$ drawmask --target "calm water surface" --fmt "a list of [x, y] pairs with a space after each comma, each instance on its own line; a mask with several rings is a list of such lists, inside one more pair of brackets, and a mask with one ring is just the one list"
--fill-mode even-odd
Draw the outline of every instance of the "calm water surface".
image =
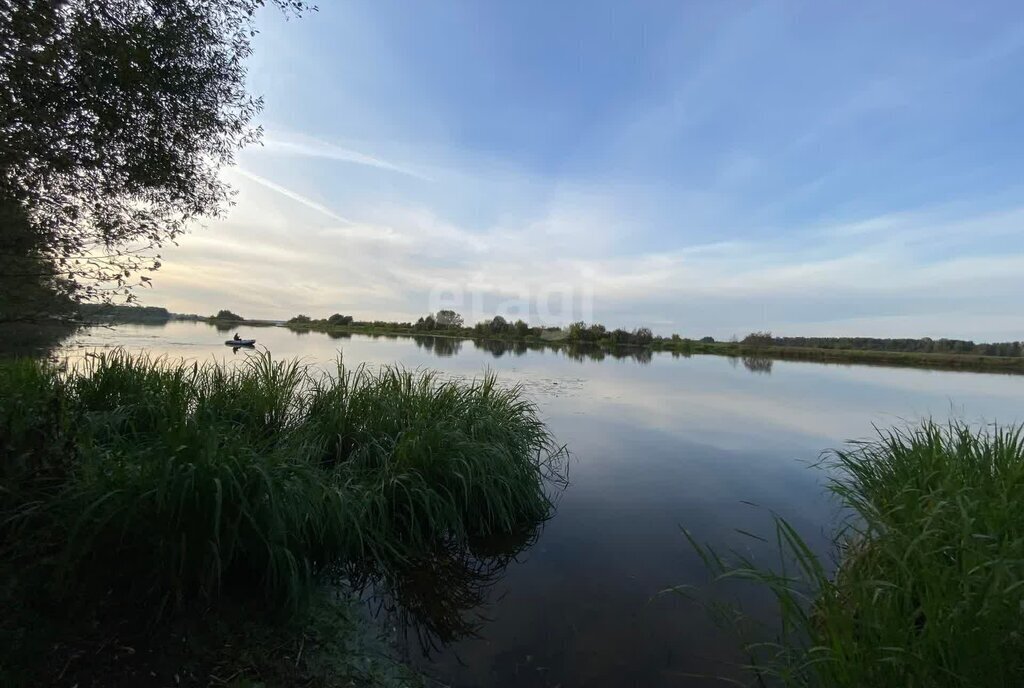
[[[704, 569], [679, 532], [682, 524], [700, 540], [743, 549], [769, 563], [772, 553], [735, 529], [771, 535], [771, 511], [785, 516], [816, 546], [825, 551], [825, 535], [838, 514], [821, 490], [822, 473], [809, 467], [823, 450], [872, 434], [872, 424], [886, 426], [927, 416], [1007, 423], [1024, 420], [1024, 377], [791, 362], [734, 361], [714, 356], [677, 357], [658, 352], [645, 359], [576, 360], [558, 351], [515, 350], [432, 338], [332, 337], [319, 333], [297, 334], [281, 328], [243, 329], [276, 357], [301, 357], [312, 364], [329, 365], [341, 351], [346, 362], [434, 368], [456, 376], [474, 376], [492, 368], [505, 381], [522, 383], [558, 440], [571, 449], [570, 484], [560, 495], [556, 514], [515, 557], [499, 556], [486, 562], [453, 560], [432, 575], [454, 589], [428, 588], [418, 604], [419, 620], [405, 613], [392, 616], [412, 661], [434, 676], [457, 686], [644, 686], [721, 685], [692, 675], [735, 676], [733, 641], [718, 631], [699, 607], [677, 596], [655, 595], [669, 585], [706, 583]], [[240, 361], [245, 355], [221, 344], [229, 335], [203, 323], [173, 322], [163, 326], [126, 325], [83, 332], [73, 338], [67, 353], [74, 359], [93, 349], [117, 346], [187, 359]], [[753, 612], [767, 613], [764, 599], [755, 593], [740, 593]], [[424, 620], [422, 612], [439, 607], [457, 612], [441, 620]]]

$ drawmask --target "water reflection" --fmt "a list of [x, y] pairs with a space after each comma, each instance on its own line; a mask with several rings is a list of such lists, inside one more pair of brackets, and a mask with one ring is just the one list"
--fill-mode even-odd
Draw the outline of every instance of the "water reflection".
[[450, 357], [460, 353], [462, 346], [462, 340], [456, 338], [418, 335], [413, 337], [417, 347], [418, 347], [439, 357]]
[[761, 356], [744, 356], [742, 360], [745, 368], [753, 373], [762, 374], [771, 374], [773, 363], [772, 359]]
[[505, 354], [509, 353], [515, 356], [523, 356], [532, 347], [524, 341], [513, 341], [497, 340], [479, 339], [473, 341], [475, 348], [481, 350], [488, 352], [497, 359]]
[[653, 357], [653, 350], [634, 347], [617, 347], [606, 349], [593, 345], [568, 344], [563, 349], [567, 357], [577, 362], [592, 361], [601, 361], [608, 357], [617, 360], [632, 360], [642, 365], [649, 364]]
[[375, 613], [386, 615], [402, 633], [406, 643], [414, 643], [425, 657], [458, 640], [475, 637], [488, 620], [486, 613], [489, 606], [491, 588], [500, 581], [508, 566], [537, 541], [541, 524], [534, 524], [514, 532], [483, 537], [472, 537], [465, 544], [454, 541], [443, 542], [422, 556], [409, 561], [399, 569], [383, 574], [371, 570], [356, 575], [357, 586], [371, 591], [368, 600]]
[[61, 343], [73, 335], [79, 328], [77, 324], [60, 322], [44, 322], [36, 323], [27, 322], [23, 323], [7, 323], [0, 325], [0, 356], [40, 356], [47, 357], [53, 355]]

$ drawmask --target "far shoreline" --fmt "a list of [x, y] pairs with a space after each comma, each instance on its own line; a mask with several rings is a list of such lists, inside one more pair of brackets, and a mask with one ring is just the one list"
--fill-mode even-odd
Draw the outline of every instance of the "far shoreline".
[[[104, 319], [106, 323], [189, 321], [209, 323], [224, 331], [246, 327], [282, 327], [295, 332], [317, 332], [328, 334], [411, 337], [434, 337], [469, 341], [487, 341], [573, 351], [581, 353], [596, 352], [611, 354], [633, 351], [666, 352], [684, 356], [696, 354], [783, 361], [871, 365], [875, 366], [984, 373], [1024, 374], [1024, 355], [1000, 355], [976, 353], [902, 351], [840, 347], [780, 345], [768, 342], [787, 338], [772, 338], [769, 333], [753, 333], [743, 341], [714, 341], [709, 338], [698, 340], [673, 335], [669, 337], [655, 336], [642, 328], [631, 333], [631, 339], [637, 339], [637, 333], [646, 332], [646, 341], [612, 341], [611, 337], [624, 331], [607, 332], [598, 324], [589, 329], [599, 328], [605, 338], [587, 341], [572, 339], [572, 328], [541, 328], [503, 322], [505, 331], [495, 331], [485, 322], [474, 327], [433, 325], [426, 329], [421, 323], [361, 322], [345, 317], [345, 325], [299, 316], [288, 321], [177, 314], [161, 309], [160, 318], [134, 319], [131, 315], [132, 307], [117, 308]], [[810, 340], [837, 338], [806, 338]], [[1020, 342], [1012, 343], [1019, 349]]]

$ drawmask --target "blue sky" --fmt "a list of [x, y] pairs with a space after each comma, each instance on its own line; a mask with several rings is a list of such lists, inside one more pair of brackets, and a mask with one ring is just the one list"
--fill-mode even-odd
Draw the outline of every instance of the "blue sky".
[[[167, 258], [146, 301], [193, 313], [229, 307], [253, 318], [351, 313], [361, 318], [412, 319], [436, 306], [438, 294], [464, 298], [460, 311], [481, 318], [497, 312], [552, 319], [592, 318], [614, 326], [652, 325], [657, 332], [724, 337], [764, 328], [778, 333], [967, 337], [977, 339], [1024, 339], [1020, 291], [1024, 266], [1024, 11], [1018, 3], [875, 2], [342, 2], [324, 0], [319, 12], [295, 22], [265, 11], [251, 64], [251, 88], [264, 96], [265, 146], [244, 151], [225, 176], [240, 192], [228, 216], [198, 226]], [[539, 309], [537, 301], [570, 292], [577, 307]]]

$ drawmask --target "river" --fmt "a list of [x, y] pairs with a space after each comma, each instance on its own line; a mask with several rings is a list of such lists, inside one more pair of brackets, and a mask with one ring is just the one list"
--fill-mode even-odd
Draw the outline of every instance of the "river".
[[[701, 606], [679, 595], [658, 595], [666, 586], [706, 584], [704, 567], [681, 534], [680, 527], [723, 550], [732, 546], [771, 564], [773, 549], [738, 531], [772, 536], [772, 513], [786, 517], [821, 553], [828, 553], [827, 534], [839, 515], [823, 489], [823, 470], [811, 466], [823, 451], [872, 434], [874, 425], [885, 427], [926, 417], [1008, 423], [1024, 420], [1024, 378], [1018, 376], [698, 356], [684, 357], [664, 353], [636, 356], [572, 357], [563, 352], [437, 338], [333, 337], [320, 333], [296, 333], [283, 328], [242, 328], [242, 337], [254, 337], [276, 357], [300, 357], [314, 365], [331, 365], [340, 354], [348, 364], [426, 366], [454, 376], [471, 377], [493, 369], [503, 382], [522, 384], [556, 437], [571, 452], [568, 487], [558, 493], [557, 513], [515, 554], [490, 565], [436, 575], [432, 585], [458, 589], [430, 588], [415, 610], [400, 609], [384, 619], [395, 626], [410, 661], [444, 682], [459, 686], [642, 686], [721, 685], [709, 676], [736, 676], [736, 640], [718, 629]], [[125, 325], [81, 331], [66, 342], [63, 353], [73, 360], [95, 350], [117, 346], [175, 358], [240, 362], [247, 354], [222, 345], [228, 335], [205, 323], [171, 322], [165, 325]], [[725, 594], [744, 603], [755, 617], [772, 620], [766, 598], [757, 591], [741, 589]], [[423, 619], [436, 606], [457, 612], [443, 619]]]

